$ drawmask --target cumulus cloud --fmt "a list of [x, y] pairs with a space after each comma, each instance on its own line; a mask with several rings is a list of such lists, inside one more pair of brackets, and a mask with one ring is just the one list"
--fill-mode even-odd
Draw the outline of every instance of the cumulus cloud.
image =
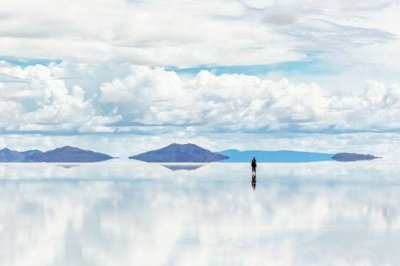
[[[193, 132], [275, 132], [386, 131], [397, 129], [400, 125], [396, 119], [400, 114], [400, 88], [398, 84], [389, 85], [376, 81], [369, 81], [358, 93], [329, 90], [315, 82], [295, 82], [284, 79], [277, 81], [251, 75], [235, 74], [216, 75], [208, 71], [202, 71], [193, 76], [182, 76], [173, 71], [168, 71], [163, 68], [139, 66], [129, 67], [129, 73], [102, 83], [96, 88], [87, 89], [80, 86], [86, 82], [79, 80], [66, 82], [63, 77], [69, 75], [69, 70], [74, 66], [62, 64], [54, 64], [47, 66], [38, 65], [25, 67], [16, 66], [3, 62], [0, 67], [0, 73], [15, 78], [18, 82], [0, 82], [1, 129], [6, 132], [20, 131], [87, 132], [124, 132], [159, 133], [180, 130]], [[87, 97], [86, 91], [91, 91]]]
[[64, 71], [61, 65], [56, 65], [46, 66], [40, 65], [30, 66], [25, 68], [8, 64], [3, 61], [0, 65], [0, 72], [13, 77], [20, 81], [12, 83], [9, 82], [1, 83], [0, 97], [1, 109], [0, 119], [2, 130], [7, 131], [79, 131], [83, 128], [84, 130], [97, 131], [102, 129], [96, 126], [104, 124], [103, 122], [114, 122], [118, 120], [118, 117], [109, 117], [105, 119], [100, 116], [96, 115], [95, 107], [90, 99], [86, 99], [84, 90], [77, 85], [68, 88], [63, 79], [58, 78]]
[[101, 93], [100, 102], [113, 105], [117, 114], [121, 115], [127, 126], [133, 123], [152, 125], [196, 125], [200, 130], [219, 131], [259, 131], [264, 132], [280, 130], [320, 131], [329, 130], [347, 131], [358, 130], [362, 131], [394, 129], [400, 126], [394, 118], [399, 114], [399, 96], [400, 90], [398, 85], [387, 86], [381, 82], [371, 81], [359, 94], [349, 93], [345, 94], [329, 90], [316, 83], [294, 83], [287, 80], [276, 81], [249, 75], [230, 74], [216, 75], [204, 70], [192, 78], [181, 78], [174, 72], [157, 68], [139, 67], [130, 75], [124, 78], [105, 83], [100, 87]]

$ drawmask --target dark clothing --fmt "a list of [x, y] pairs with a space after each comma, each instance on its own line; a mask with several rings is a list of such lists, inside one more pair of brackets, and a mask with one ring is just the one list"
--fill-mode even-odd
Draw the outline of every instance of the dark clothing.
[[252, 181], [251, 183], [252, 185], [254, 191], [256, 187], [256, 169], [257, 165], [255, 157], [254, 156], [251, 162], [252, 172]]
[[252, 159], [251, 163], [252, 171], [255, 172], [256, 170], [257, 164], [255, 159]]

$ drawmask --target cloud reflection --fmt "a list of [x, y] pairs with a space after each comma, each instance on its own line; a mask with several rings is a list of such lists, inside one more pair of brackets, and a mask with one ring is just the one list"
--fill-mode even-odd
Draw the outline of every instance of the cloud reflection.
[[398, 193], [400, 167], [365, 166], [364, 170], [359, 164], [306, 164], [298, 165], [260, 164], [257, 175], [257, 188], [255, 192], [249, 185], [250, 179], [248, 166], [243, 164], [210, 164], [193, 171], [170, 171], [162, 166], [150, 164], [119, 164], [106, 163], [65, 169], [54, 165], [0, 166], [0, 265], [355, 265], [394, 265], [400, 263], [400, 256], [396, 249], [400, 244], [400, 197]]

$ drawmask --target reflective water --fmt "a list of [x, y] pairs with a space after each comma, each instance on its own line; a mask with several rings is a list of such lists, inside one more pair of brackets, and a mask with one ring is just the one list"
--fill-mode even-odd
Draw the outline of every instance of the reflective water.
[[259, 164], [256, 181], [252, 180], [251, 171], [248, 164], [213, 164], [185, 167], [137, 163], [124, 163], [109, 162], [89, 165], [0, 165], [0, 265], [237, 265], [400, 265], [400, 166], [382, 163], [340, 163], [332, 162], [301, 164]]

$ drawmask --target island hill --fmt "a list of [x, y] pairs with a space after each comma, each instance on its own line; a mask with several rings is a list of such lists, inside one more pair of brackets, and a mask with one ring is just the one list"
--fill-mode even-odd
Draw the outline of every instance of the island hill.
[[130, 156], [129, 159], [134, 159], [143, 161], [148, 162], [211, 162], [220, 161], [230, 158], [222, 154], [215, 153], [208, 150], [200, 147], [194, 144], [179, 144], [173, 143], [163, 148], [142, 153], [134, 156]]
[[[273, 151], [255, 150], [241, 151], [232, 149], [219, 152], [213, 152], [193, 144], [178, 144], [174, 143], [163, 148], [150, 151], [129, 157], [129, 159], [133, 159], [147, 162], [168, 163], [184, 163], [188, 162], [195, 163], [204, 163], [220, 161], [221, 162], [249, 162], [253, 156], [260, 162], [279, 162], [281, 163], [331, 161], [332, 160], [345, 162], [350, 161], [371, 160], [379, 158], [369, 154], [343, 153], [332, 154], [324, 153], [293, 151]], [[69, 162], [76, 163], [80, 163], [98, 162], [113, 159], [110, 155], [82, 149], [70, 146], [66, 146], [45, 152], [38, 150], [30, 150], [21, 152], [12, 150], [5, 148], [0, 151], [0, 162], [20, 162], [27, 163], [44, 162], [65, 163]]]
[[297, 163], [306, 162], [331, 161], [331, 160], [340, 161], [349, 161], [370, 160], [378, 158], [372, 155], [368, 155], [352, 153], [340, 153], [334, 154], [310, 152], [292, 151], [271, 151], [257, 150], [241, 151], [232, 149], [219, 152], [213, 152], [193, 144], [179, 144], [173, 143], [163, 148], [150, 151], [129, 157], [129, 159], [133, 159], [148, 162], [157, 162], [161, 163], [176, 162], [192, 162], [196, 163], [221, 161], [222, 162], [249, 162], [254, 155], [258, 162], [279, 162], [284, 163], [299, 162]]
[[43, 152], [39, 150], [31, 150], [20, 152], [12, 150], [7, 148], [0, 150], [0, 162], [64, 162], [75, 162], [73, 163], [82, 162], [97, 162], [112, 159], [113, 157], [106, 154], [95, 152], [89, 150], [85, 150], [78, 148], [70, 146], [66, 146], [54, 149], [49, 151]]

